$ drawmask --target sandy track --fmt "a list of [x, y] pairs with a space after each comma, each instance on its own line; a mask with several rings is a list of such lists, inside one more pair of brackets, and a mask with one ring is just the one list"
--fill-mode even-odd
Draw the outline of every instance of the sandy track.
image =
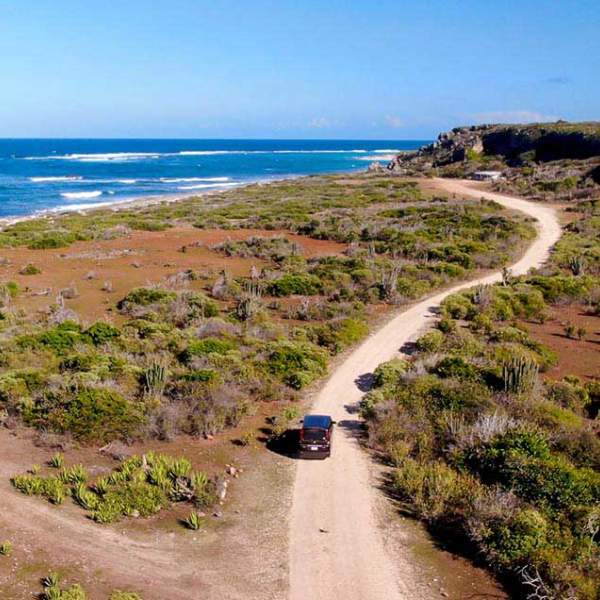
[[[425, 299], [394, 318], [364, 341], [332, 374], [314, 400], [312, 412], [330, 414], [338, 423], [331, 459], [324, 461], [299, 461], [294, 485], [290, 526], [290, 600], [338, 598], [345, 600], [386, 600], [419, 598], [409, 561], [392, 560], [386, 551], [375, 513], [378, 490], [371, 480], [367, 455], [362, 451], [354, 434], [361, 425], [354, 410], [363, 393], [359, 383], [381, 363], [398, 355], [402, 346], [414, 338], [431, 323], [435, 315], [432, 310], [448, 295], [477, 284], [490, 284], [502, 278], [499, 272], [459, 285]], [[463, 196], [484, 197], [495, 201], [510, 209], [517, 210], [537, 219], [538, 236], [519, 261], [510, 268], [514, 275], [522, 274], [542, 264], [560, 235], [560, 228], [555, 210], [517, 198], [483, 191], [459, 180], [436, 180], [436, 185], [448, 192]]]
[[[92, 580], [100, 576], [106, 588], [122, 587], [139, 590], [147, 599], [192, 600], [199, 598], [279, 600], [284, 593], [286, 557], [279, 554], [285, 546], [285, 512], [287, 508], [285, 463], [277, 474], [270, 462], [253, 471], [258, 481], [247, 485], [248, 491], [238, 504], [244, 513], [235, 519], [232, 515], [226, 531], [195, 543], [164, 530], [133, 534], [115, 527], [100, 527], [85, 518], [77, 507], [67, 505], [58, 509], [34, 498], [26, 498], [11, 488], [8, 477], [44, 460], [42, 452], [12, 438], [6, 429], [0, 432], [0, 529], [18, 541], [17, 549], [46, 549], [49, 557], [72, 565]], [[370, 372], [380, 363], [394, 356], [405, 341], [417, 334], [432, 319], [429, 307], [437, 305], [447, 294], [476, 282], [471, 282], [430, 298], [396, 317], [357, 348], [332, 375], [316, 399], [314, 410], [333, 414], [340, 424], [331, 461], [299, 462], [294, 488], [290, 532], [290, 572], [291, 600], [299, 598], [359, 600], [419, 598], [415, 590], [415, 575], [410, 562], [389, 559], [379, 534], [373, 507], [379, 497], [370, 482], [369, 462], [351, 434], [359, 424], [351, 409], [362, 396], [354, 381], [361, 375]], [[538, 218], [540, 235], [512, 270], [519, 274], [543, 262], [560, 231], [552, 210], [517, 199], [485, 193], [487, 197]], [[483, 193], [454, 181], [439, 181], [448, 192], [479, 197]], [[492, 282], [499, 276], [490, 276], [481, 281]]]

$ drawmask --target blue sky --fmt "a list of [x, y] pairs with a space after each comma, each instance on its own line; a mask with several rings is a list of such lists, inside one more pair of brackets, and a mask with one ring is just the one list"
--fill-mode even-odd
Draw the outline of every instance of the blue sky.
[[425, 0], [149, 0], [0, 0], [0, 137], [240, 137], [394, 139], [429, 138], [450, 127], [482, 121], [577, 120], [600, 119], [600, 2], [596, 0]]

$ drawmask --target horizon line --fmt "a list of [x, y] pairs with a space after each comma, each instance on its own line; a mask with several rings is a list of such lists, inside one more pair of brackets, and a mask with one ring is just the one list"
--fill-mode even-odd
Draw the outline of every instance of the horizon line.
[[59, 137], [43, 136], [39, 137], [27, 136], [0, 136], [0, 141], [21, 140], [63, 140], [86, 141], [92, 140], [105, 141], [119, 140], [140, 141], [144, 140], [157, 141], [328, 141], [351, 142], [355, 141], [372, 142], [412, 142], [419, 141], [428, 142], [436, 138], [339, 138], [335, 137], [329, 138], [314, 138], [310, 137], [288, 138], [252, 137], [208, 137], [204, 138], [200, 137], [127, 137], [121, 136], [109, 137], [77, 136]]

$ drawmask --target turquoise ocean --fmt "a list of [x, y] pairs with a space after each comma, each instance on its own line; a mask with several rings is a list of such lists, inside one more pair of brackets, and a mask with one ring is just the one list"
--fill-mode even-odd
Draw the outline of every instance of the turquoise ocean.
[[364, 169], [373, 161], [387, 162], [397, 151], [415, 149], [425, 144], [427, 140], [380, 141], [348, 140], [243, 140], [89, 139], [1, 139], [0, 144], [0, 217], [14, 217], [49, 211], [78, 210], [120, 202], [142, 197], [175, 194], [193, 194], [213, 190], [232, 188], [249, 182], [266, 181], [296, 176], [335, 172], [347, 172]]

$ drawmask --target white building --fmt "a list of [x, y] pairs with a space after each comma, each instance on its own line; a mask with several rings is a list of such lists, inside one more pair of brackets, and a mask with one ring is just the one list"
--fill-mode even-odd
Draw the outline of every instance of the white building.
[[502, 171], [477, 171], [472, 175], [472, 179], [482, 181], [496, 181], [502, 177]]

